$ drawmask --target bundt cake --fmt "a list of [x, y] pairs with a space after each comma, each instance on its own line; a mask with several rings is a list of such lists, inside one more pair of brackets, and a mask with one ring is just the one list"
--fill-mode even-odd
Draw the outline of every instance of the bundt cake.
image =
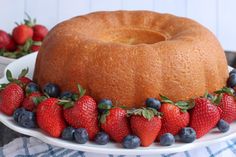
[[183, 100], [203, 95], [206, 91], [212, 92], [225, 86], [228, 75], [226, 59], [222, 47], [214, 35], [207, 29], [198, 23], [192, 20], [168, 14], [163, 14], [147, 11], [115, 11], [113, 12], [97, 12], [82, 16], [75, 17], [71, 19], [58, 24], [50, 31], [43, 43], [37, 57], [34, 75], [34, 79], [41, 87], [50, 82], [58, 84], [62, 91], [68, 90], [73, 92], [77, 91], [77, 84], [80, 84], [87, 89], [87, 93], [94, 97], [98, 101], [104, 98], [109, 98], [118, 105], [124, 105], [129, 108], [143, 106], [146, 98], [151, 97], [159, 97], [159, 94], [165, 95], [174, 101]]

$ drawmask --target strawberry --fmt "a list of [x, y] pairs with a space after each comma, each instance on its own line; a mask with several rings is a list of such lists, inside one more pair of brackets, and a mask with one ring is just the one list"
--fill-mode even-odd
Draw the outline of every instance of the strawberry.
[[40, 47], [41, 46], [36, 45], [32, 45], [30, 49], [31, 52], [34, 52], [39, 51]]
[[37, 24], [38, 25], [33, 26], [33, 40], [36, 41], [42, 41], [44, 39], [48, 32], [48, 30], [45, 26]]
[[112, 139], [115, 141], [121, 143], [124, 138], [125, 137], [130, 134], [130, 130], [128, 121], [127, 114], [126, 110], [125, 110], [121, 108], [111, 108], [110, 110], [106, 111], [103, 114], [100, 119], [101, 125], [101, 127], [110, 137]]
[[33, 37], [33, 29], [30, 27], [24, 24], [21, 24], [14, 28], [12, 34], [14, 39], [17, 44], [21, 45], [25, 44], [25, 42], [29, 39]]
[[22, 107], [29, 111], [33, 111], [35, 109], [36, 105], [33, 100], [33, 99], [41, 96], [41, 93], [37, 92], [34, 92], [29, 95], [30, 96], [25, 97], [22, 103]]
[[20, 106], [22, 101], [23, 101], [24, 96], [24, 92], [22, 88], [18, 84], [14, 83], [11, 83], [7, 85], [6, 86], [1, 92], [0, 95], [0, 110], [4, 113], [10, 116], [13, 115], [14, 111]]
[[19, 81], [25, 85], [26, 85], [31, 82], [33, 81], [29, 78], [24, 76], [21, 77], [17, 79], [19, 80]]
[[17, 46], [14, 40], [10, 35], [9, 38], [10, 36], [10, 41], [9, 42], [6, 46], [6, 50], [7, 50], [11, 52], [15, 51], [17, 48]]
[[162, 123], [162, 127], [159, 133], [158, 138], [158, 140], [160, 136], [166, 133], [170, 133], [174, 135], [176, 135], [181, 129], [182, 128], [187, 126], [189, 122], [189, 113], [185, 110], [190, 109], [191, 106], [186, 102], [182, 102], [182, 101], [175, 103], [174, 103], [166, 97], [162, 96], [161, 96], [163, 104], [161, 105], [160, 112], [163, 113], [162, 120], [161, 118]]
[[216, 101], [214, 101], [222, 111], [220, 114], [221, 119], [225, 120], [226, 122], [231, 123], [236, 119], [236, 103], [233, 94], [233, 89], [225, 87], [215, 92], [217, 94], [218, 94]]
[[50, 136], [55, 137], [60, 137], [60, 136], [62, 132], [66, 127], [66, 124], [63, 117], [63, 110], [62, 106], [58, 105], [58, 99], [54, 98], [48, 98], [40, 103], [37, 108], [36, 114], [37, 122], [40, 128], [49, 134]]
[[143, 108], [141, 109], [133, 110], [131, 114], [130, 123], [132, 132], [140, 138], [142, 147], [143, 146], [146, 147], [152, 144], [155, 140], [161, 128], [161, 121], [159, 117], [155, 116], [156, 114], [157, 116], [157, 112], [155, 109], [147, 108]]
[[191, 127], [196, 131], [197, 137], [198, 138], [199, 138], [206, 134], [214, 127], [215, 127], [220, 118], [220, 112], [217, 107], [218, 106], [213, 105], [208, 99], [204, 98], [196, 98], [194, 101], [195, 107], [192, 109], [190, 117], [190, 127]]
[[89, 137], [89, 139], [93, 140], [96, 134], [97, 134], [99, 130], [98, 123], [98, 116], [97, 105], [95, 101], [92, 97], [85, 95], [85, 91], [79, 84], [78, 86], [80, 94], [80, 98], [75, 102], [74, 103], [67, 100], [61, 100], [61, 105], [64, 105], [64, 117], [68, 124], [74, 127], [75, 128], [84, 128], [87, 130]]
[[9, 46], [10, 41], [10, 37], [5, 31], [1, 30], [0, 31], [0, 49], [7, 49], [8, 44]]

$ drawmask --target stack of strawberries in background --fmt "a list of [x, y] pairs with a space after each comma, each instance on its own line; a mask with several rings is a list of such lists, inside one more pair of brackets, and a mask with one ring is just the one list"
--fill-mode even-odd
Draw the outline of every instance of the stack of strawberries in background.
[[12, 58], [18, 58], [32, 52], [38, 51], [44, 38], [47, 34], [48, 33], [48, 29], [44, 26], [39, 24], [36, 24], [36, 19], [32, 20], [27, 14], [27, 19], [24, 20], [24, 23], [20, 24], [15, 23], [18, 25], [13, 29], [12, 34], [8, 34], [8, 33], [0, 29], [0, 56], [2, 56]]

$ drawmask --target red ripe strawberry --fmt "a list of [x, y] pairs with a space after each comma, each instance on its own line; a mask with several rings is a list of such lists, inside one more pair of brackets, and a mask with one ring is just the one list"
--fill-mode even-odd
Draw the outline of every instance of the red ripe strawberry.
[[232, 123], [236, 118], [236, 103], [234, 98], [232, 89], [225, 87], [221, 89], [215, 92], [215, 93], [219, 94], [216, 98], [214, 102], [214, 103], [218, 104], [218, 107], [223, 111], [220, 113], [221, 119], [223, 119], [229, 123]]
[[1, 91], [0, 96], [0, 110], [4, 113], [10, 116], [13, 115], [14, 111], [20, 106], [22, 101], [23, 101], [24, 96], [24, 92], [20, 85], [19, 87], [16, 83], [10, 83]]
[[177, 105], [168, 103], [165, 103], [161, 105], [160, 113], [161, 111], [163, 114], [161, 121], [162, 121], [162, 127], [161, 129], [158, 137], [166, 133], [170, 133], [174, 135], [176, 135], [180, 130], [182, 128], [187, 126], [189, 122], [189, 114], [187, 111], [183, 112]]
[[6, 50], [10, 51], [11, 52], [15, 51], [17, 48], [16, 44], [12, 37], [10, 35], [10, 40], [7, 46], [6, 45]]
[[22, 107], [29, 111], [33, 111], [35, 109], [36, 105], [33, 100], [33, 98], [36, 98], [41, 96], [41, 93], [37, 92], [34, 92], [29, 95], [30, 96], [25, 97], [22, 103]]
[[31, 82], [33, 81], [29, 78], [24, 76], [17, 79], [24, 84], [25, 85], [26, 85]]
[[41, 46], [36, 45], [32, 45], [30, 49], [31, 49], [31, 52], [34, 52], [39, 51], [40, 47]]
[[54, 98], [48, 98], [39, 104], [37, 108], [36, 113], [37, 122], [40, 128], [49, 134], [50, 136], [55, 137], [59, 137], [66, 126], [63, 116], [63, 108], [59, 105], [58, 104], [58, 99]]
[[124, 138], [125, 137], [130, 134], [130, 130], [128, 121], [127, 114], [125, 110], [121, 108], [113, 108], [111, 109], [102, 115], [101, 119], [101, 127], [108, 135], [109, 133], [110, 138], [114, 140], [115, 141], [121, 143]]
[[14, 28], [12, 34], [14, 39], [17, 44], [22, 45], [29, 39], [33, 37], [33, 29], [30, 27], [24, 24], [22, 24]]
[[[78, 85], [80, 94], [81, 95], [79, 99], [75, 103], [71, 103], [68, 108], [64, 109], [64, 117], [68, 124], [76, 128], [84, 128], [87, 130], [89, 137], [90, 140], [94, 139], [95, 135], [97, 134], [99, 130], [98, 123], [98, 116], [97, 105], [95, 101], [92, 97], [85, 95], [84, 97], [85, 91], [81, 86]], [[60, 104], [64, 105], [63, 103]]]
[[1, 30], [0, 30], [0, 49], [7, 49], [7, 47], [10, 42], [10, 37], [5, 31]]
[[33, 26], [33, 40], [36, 41], [42, 41], [44, 39], [48, 32], [48, 30], [45, 26], [37, 24], [38, 25]]
[[199, 138], [206, 134], [216, 125], [220, 118], [220, 113], [217, 107], [218, 106], [213, 105], [208, 99], [204, 98], [197, 98], [194, 100], [195, 106], [191, 111], [190, 126], [196, 131], [197, 137], [198, 138]]
[[146, 147], [152, 144], [155, 140], [161, 128], [161, 121], [159, 117], [155, 116], [156, 114], [157, 116], [157, 111], [153, 109], [149, 109], [143, 108], [145, 109], [138, 109], [139, 111], [136, 110], [134, 115], [131, 116], [130, 121], [131, 128], [132, 132], [140, 138], [142, 147], [143, 146]]

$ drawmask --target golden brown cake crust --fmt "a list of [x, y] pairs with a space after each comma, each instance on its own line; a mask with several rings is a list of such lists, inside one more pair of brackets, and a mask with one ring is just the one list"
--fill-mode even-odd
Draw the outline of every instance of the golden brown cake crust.
[[164, 95], [175, 101], [180, 100], [185, 100], [194, 97], [203, 95], [206, 91], [211, 92], [224, 86], [228, 75], [226, 59], [222, 48], [213, 34], [208, 30], [196, 22], [186, 18], [177, 17], [169, 14], [163, 14], [147, 11], [117, 11], [113, 12], [99, 12], [93, 13], [83, 16], [79, 16], [63, 22], [54, 27], [47, 36], [42, 45], [37, 57], [34, 76], [34, 80], [42, 86], [49, 82], [59, 84], [62, 90], [77, 91], [77, 82], [86, 88], [88, 93], [98, 101], [103, 98], [109, 98], [121, 105], [125, 105], [129, 107], [138, 107], [144, 105], [145, 98], [152, 97], [159, 97], [159, 94]]

